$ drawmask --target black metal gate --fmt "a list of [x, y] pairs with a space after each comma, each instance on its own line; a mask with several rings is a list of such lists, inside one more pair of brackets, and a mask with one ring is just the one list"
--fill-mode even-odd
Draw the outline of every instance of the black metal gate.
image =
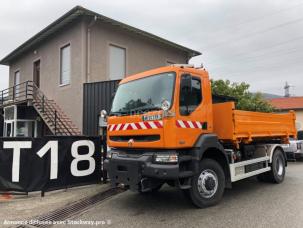
[[83, 107], [83, 131], [84, 135], [88, 135], [93, 136], [98, 135], [98, 123], [99, 119], [100, 111], [104, 109], [108, 112], [110, 111], [113, 95], [120, 81], [121, 80], [115, 80], [111, 81], [107, 81], [91, 83], [85, 83], [84, 85], [83, 98], [84, 96]]

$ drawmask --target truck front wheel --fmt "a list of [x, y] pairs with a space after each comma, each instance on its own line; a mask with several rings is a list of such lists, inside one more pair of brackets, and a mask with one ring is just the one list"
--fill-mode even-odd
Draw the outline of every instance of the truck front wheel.
[[198, 174], [193, 177], [191, 183], [192, 187], [187, 193], [191, 200], [194, 205], [201, 208], [208, 207], [217, 204], [221, 199], [223, 195], [225, 187], [225, 177], [224, 172], [222, 168], [219, 163], [214, 160], [210, 159], [203, 159], [200, 163], [200, 170]]

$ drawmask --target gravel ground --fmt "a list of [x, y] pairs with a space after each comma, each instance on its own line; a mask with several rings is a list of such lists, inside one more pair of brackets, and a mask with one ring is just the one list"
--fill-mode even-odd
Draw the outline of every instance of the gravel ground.
[[31, 193], [27, 196], [18, 196], [6, 197], [0, 196], [0, 228], [5, 227], [3, 224], [5, 220], [24, 220], [35, 217], [35, 216], [49, 212], [63, 206], [80, 199], [94, 195], [106, 189], [108, 189], [108, 185], [98, 184], [100, 185], [94, 185], [86, 186], [71, 188], [66, 190], [62, 190], [50, 192], [45, 193], [45, 197], [41, 197], [40, 192]]
[[[86, 223], [91, 221], [100, 223], [99, 227], [146, 227], [144, 228], [153, 227], [218, 227], [222, 228], [251, 227], [303, 227], [303, 162], [289, 163], [287, 170], [285, 181], [281, 184], [260, 183], [254, 178], [252, 178], [234, 183], [233, 189], [227, 190], [220, 204], [206, 209], [197, 209], [183, 197], [183, 192], [165, 185], [158, 193], [147, 195], [143, 195], [127, 191], [114, 196], [79, 214], [75, 217], [65, 221], [65, 225], [56, 225], [59, 227], [93, 227], [89, 225], [66, 225], [71, 222], [80, 223]], [[47, 193], [45, 197], [41, 198], [39, 194], [32, 194], [27, 197], [19, 197], [12, 199], [4, 199], [0, 197], [0, 227], [8, 227], [3, 225], [3, 220], [13, 220], [28, 219], [53, 210], [85, 197], [91, 196], [107, 189], [109, 185], [94, 185], [71, 189], [66, 192], [62, 191]]]
[[[198, 209], [193, 207], [183, 196], [181, 192], [175, 189], [165, 186], [157, 194], [145, 196], [128, 191], [120, 194], [109, 199], [79, 216], [72, 219], [78, 221], [105, 221], [104, 227], [108, 226], [108, 220], [112, 227], [170, 227], [218, 227], [222, 228], [249, 227], [303, 227], [303, 162], [289, 163], [285, 180], [282, 184], [259, 183], [255, 178], [252, 178], [238, 182], [233, 185], [233, 189], [226, 191], [223, 199], [219, 205], [205, 209]], [[83, 226], [72, 226], [74, 227], [84, 227]]]

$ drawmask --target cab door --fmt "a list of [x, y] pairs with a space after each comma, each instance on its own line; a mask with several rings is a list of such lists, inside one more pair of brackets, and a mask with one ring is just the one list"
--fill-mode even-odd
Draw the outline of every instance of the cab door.
[[196, 75], [189, 73], [184, 72], [180, 74], [179, 80], [179, 84], [178, 105], [176, 112], [176, 122], [175, 120], [177, 135], [177, 147], [192, 147], [200, 135], [205, 133], [209, 133], [212, 127], [211, 118], [212, 106], [210, 84], [208, 77], [201, 75]]

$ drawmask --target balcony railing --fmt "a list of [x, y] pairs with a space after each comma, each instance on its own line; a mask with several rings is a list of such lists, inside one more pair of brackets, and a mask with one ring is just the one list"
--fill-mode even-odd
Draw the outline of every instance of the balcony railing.
[[1, 107], [6, 106], [17, 103], [26, 101], [27, 100], [33, 100], [34, 84], [32, 81], [27, 81], [22, 83], [21, 83], [0, 91], [0, 105]]
[[57, 104], [53, 101], [48, 99], [41, 90], [37, 87], [33, 81], [27, 81], [1, 91], [0, 92], [0, 105], [3, 109], [3, 107], [20, 103], [30, 101], [33, 106], [47, 125], [54, 135], [79, 135], [80, 131], [73, 125], [71, 121], [61, 110]]

